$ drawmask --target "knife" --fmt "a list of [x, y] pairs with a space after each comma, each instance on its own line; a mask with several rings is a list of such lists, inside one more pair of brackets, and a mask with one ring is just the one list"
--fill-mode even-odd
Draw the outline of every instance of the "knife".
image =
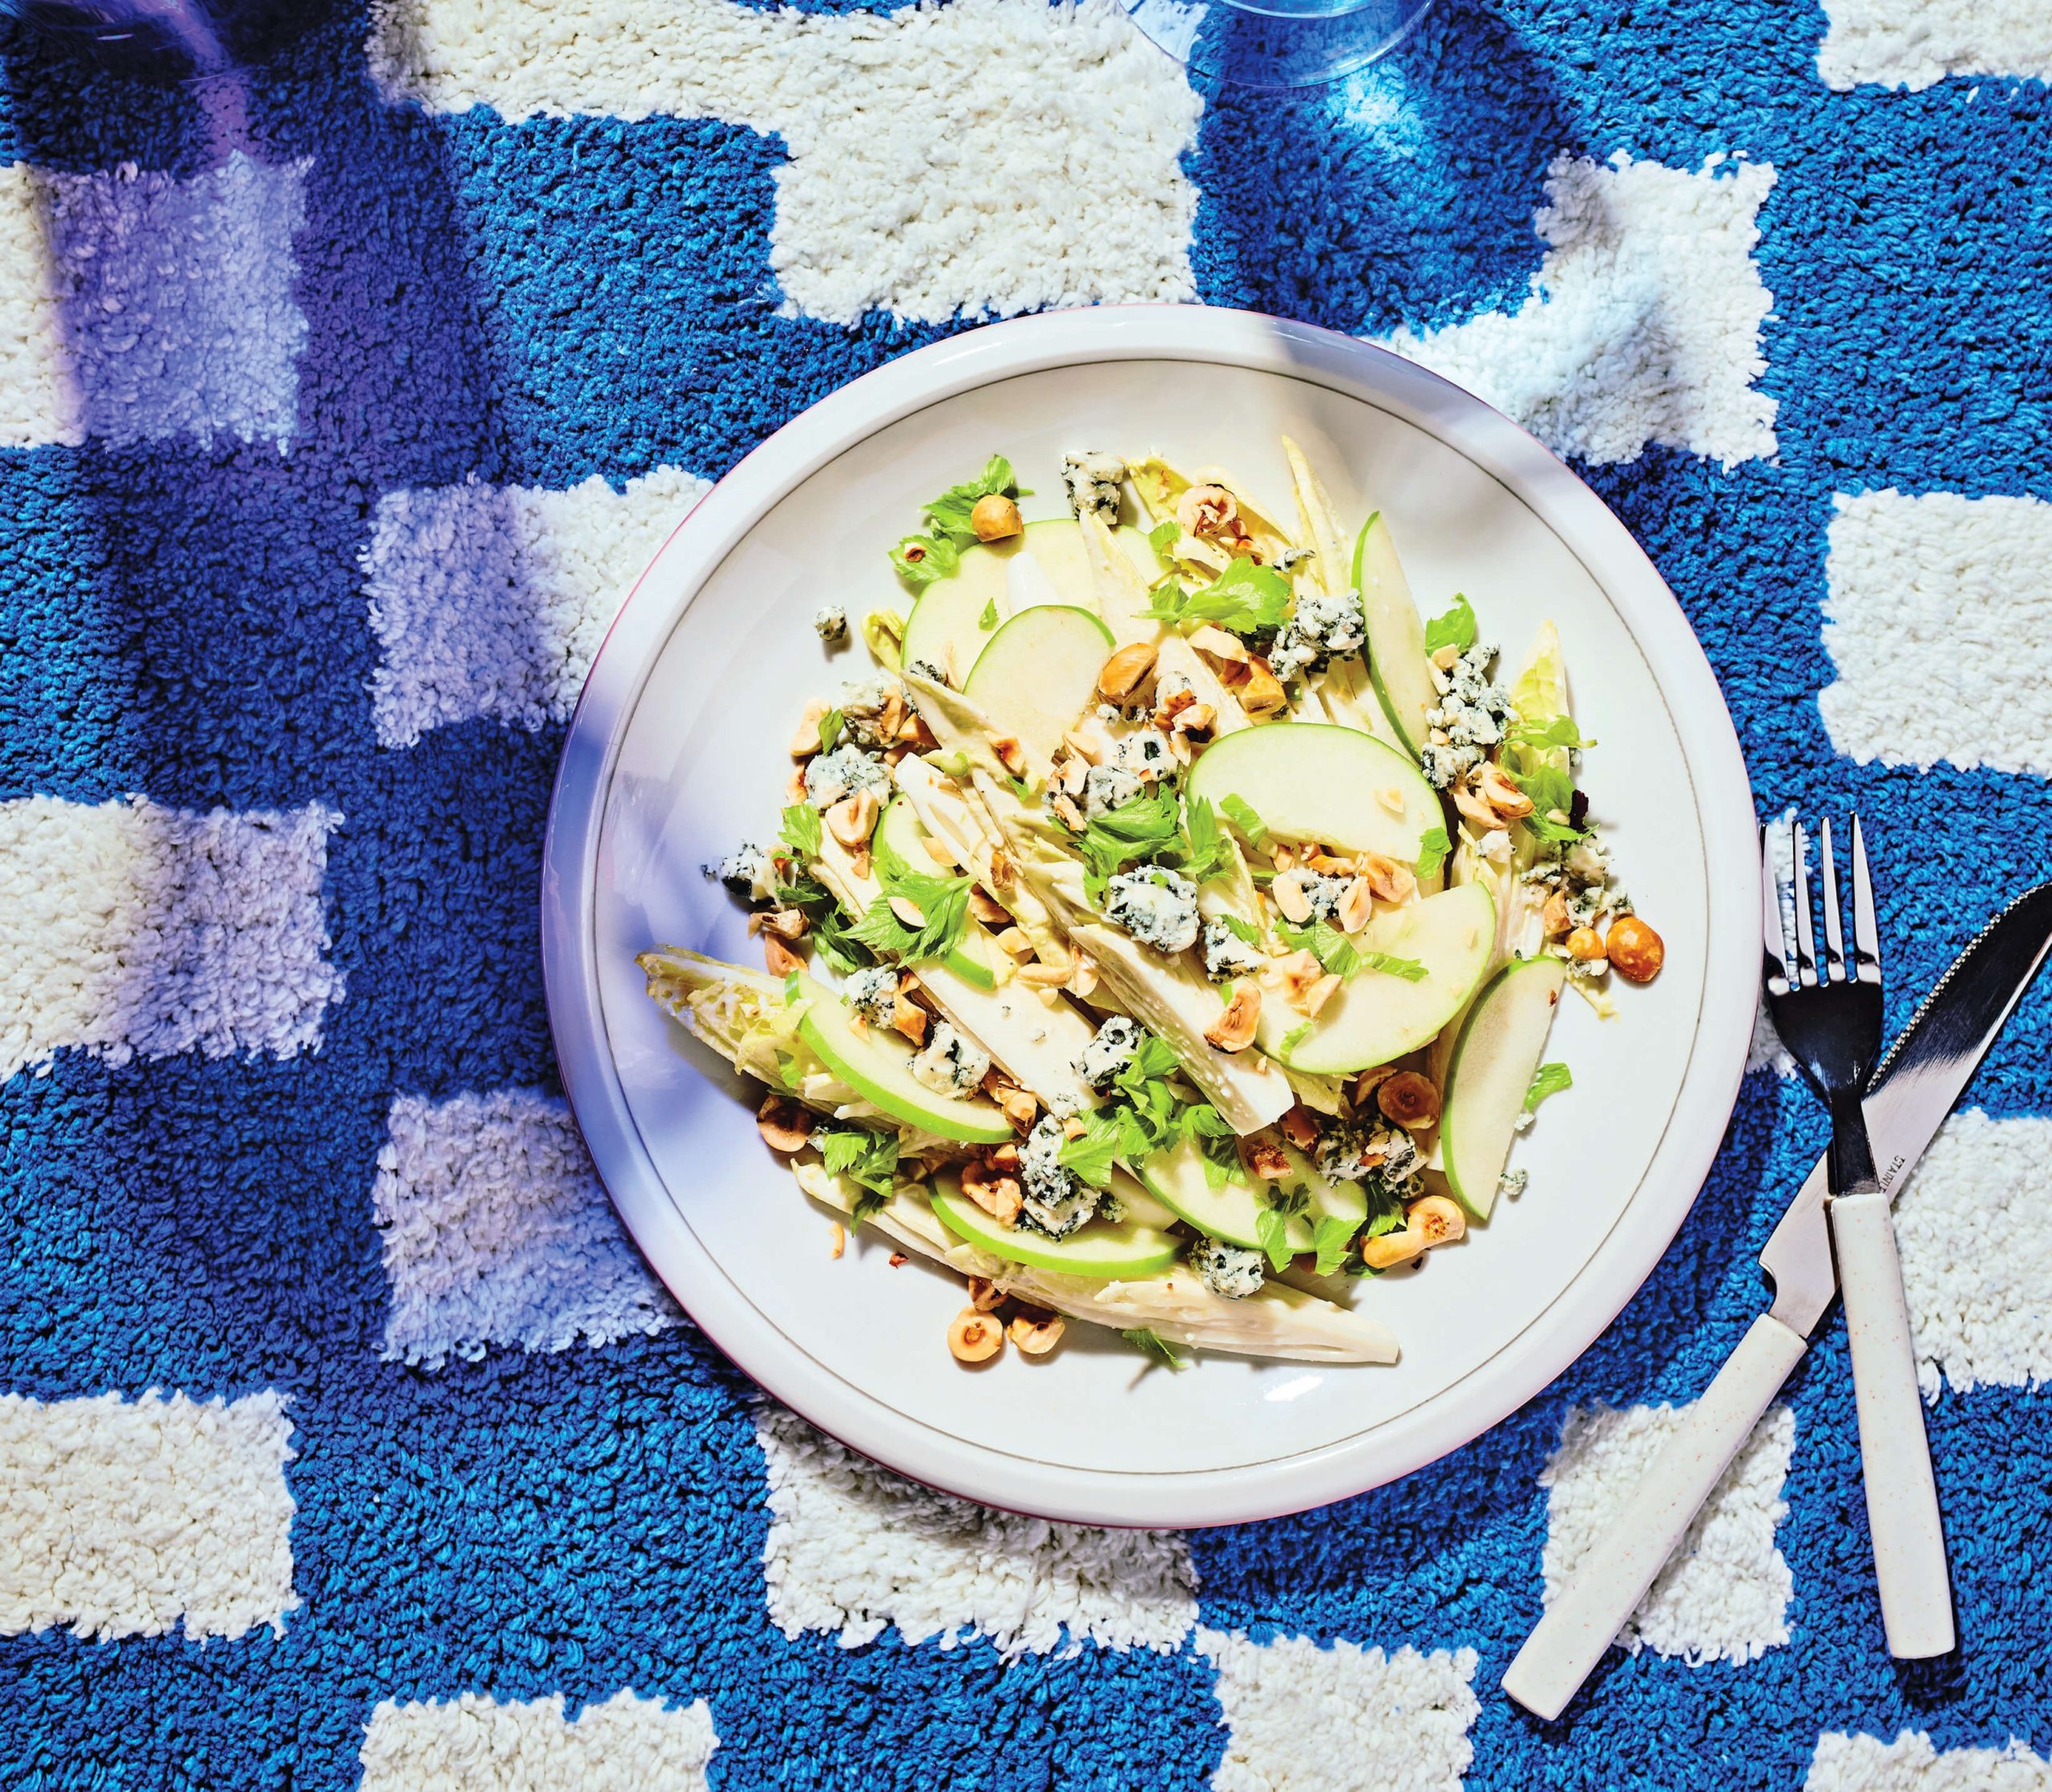
[[[1682, 1423], [1607, 1532], [1614, 1540], [1602, 1555], [1585, 1559], [1506, 1669], [1501, 1685], [1514, 1700], [1544, 1719], [1557, 1717], [1628, 1620], [1797, 1362], [1837, 1288], [1828, 1219], [1826, 1164], [1820, 1159], [1771, 1235], [1759, 1259], [1774, 1285], [1774, 1297]], [[1967, 946], [1919, 1007], [1876, 1071], [1864, 1101], [1882, 1191], [1894, 1198], [2052, 949], [2052, 883], [2043, 883], [2018, 897]]]

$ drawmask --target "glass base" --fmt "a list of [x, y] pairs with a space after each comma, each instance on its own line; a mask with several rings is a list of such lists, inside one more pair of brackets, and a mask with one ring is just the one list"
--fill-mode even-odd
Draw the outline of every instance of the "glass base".
[[1196, 75], [1243, 87], [1275, 91], [1327, 85], [1371, 63], [1401, 42], [1429, 10], [1435, 0], [1363, 0], [1323, 10], [1293, 6], [1291, 0], [1271, 0], [1263, 7], [1239, 0], [1128, 0], [1128, 14], [1146, 37]]

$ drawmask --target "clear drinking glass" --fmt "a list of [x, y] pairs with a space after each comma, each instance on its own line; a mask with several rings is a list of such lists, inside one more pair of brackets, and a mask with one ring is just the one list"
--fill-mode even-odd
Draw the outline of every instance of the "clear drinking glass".
[[1415, 27], [1434, 0], [1127, 0], [1129, 15], [1149, 38], [1197, 75], [1247, 88], [1282, 90], [1325, 85], [1361, 68], [1391, 50]]

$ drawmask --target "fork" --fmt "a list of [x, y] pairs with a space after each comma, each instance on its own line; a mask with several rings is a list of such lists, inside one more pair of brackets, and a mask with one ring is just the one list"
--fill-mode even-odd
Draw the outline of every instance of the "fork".
[[[1852, 822], [1853, 957], [1848, 977], [1830, 821], [1822, 822], [1820, 845], [1826, 954], [1820, 979], [1811, 910], [1806, 833], [1795, 824], [1792, 891], [1781, 883], [1771, 855], [1763, 851], [1766, 988], [1775, 1030], [1807, 1081], [1830, 1112], [1833, 1130], [1827, 1165], [1829, 1220], [1848, 1323], [1866, 1499], [1885, 1635], [1891, 1655], [1913, 1660], [1948, 1653], [1955, 1641], [1946, 1556], [1889, 1203], [1876, 1181], [1862, 1099], [1880, 1052], [1882, 990], [1872, 891], [1858, 816]], [[1792, 907], [1796, 948], [1791, 966], [1785, 946], [1783, 910]]]

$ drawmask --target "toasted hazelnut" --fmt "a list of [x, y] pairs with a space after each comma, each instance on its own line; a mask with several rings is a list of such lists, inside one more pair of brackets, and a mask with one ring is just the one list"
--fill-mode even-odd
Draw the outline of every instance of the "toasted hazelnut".
[[988, 874], [988, 881], [993, 891], [1002, 892], [1012, 888], [1016, 880], [1016, 869], [1008, 854], [1001, 849], [993, 849], [990, 854]]
[[786, 793], [786, 805], [798, 805], [806, 803], [808, 798], [803, 766], [794, 767], [787, 781]]
[[996, 936], [995, 942], [999, 948], [1012, 957], [1020, 959], [1029, 958], [1036, 949], [1031, 938], [1021, 929], [1015, 926], [1006, 927]]
[[1270, 961], [1263, 978], [1279, 987], [1292, 1005], [1302, 1008], [1305, 996], [1325, 974], [1315, 957], [1308, 950], [1300, 950]]
[[1383, 1269], [1394, 1267], [1421, 1255], [1428, 1246], [1424, 1233], [1408, 1227], [1362, 1241], [1360, 1247], [1363, 1261], [1371, 1269]]
[[901, 993], [895, 998], [891, 1023], [893, 1029], [916, 1046], [924, 1044], [928, 1025], [927, 1012]]
[[794, 941], [804, 938], [810, 930], [810, 921], [802, 910], [789, 909], [770, 911], [751, 918], [751, 926], [759, 919], [761, 930], [775, 934], [786, 940]]
[[1309, 1109], [1299, 1102], [1284, 1115], [1279, 1124], [1280, 1129], [1290, 1143], [1301, 1151], [1309, 1151], [1316, 1144], [1319, 1130], [1315, 1117]]
[[1070, 965], [1037, 961], [1020, 965], [1017, 975], [1020, 981], [1028, 986], [1054, 992], [1067, 983], [1072, 973]]
[[1343, 933], [1351, 934], [1359, 932], [1371, 918], [1373, 912], [1373, 893], [1366, 878], [1357, 877], [1351, 880], [1335, 910], [1335, 918]]
[[1106, 660], [1099, 675], [1098, 688], [1104, 696], [1116, 701], [1130, 695], [1153, 669], [1157, 652], [1153, 644], [1142, 641], [1132, 643], [1115, 651]]
[[1015, 777], [1023, 776], [1026, 763], [1024, 749], [1017, 738], [1009, 736], [989, 736], [988, 739], [991, 750], [1007, 771]]
[[1459, 661], [1461, 650], [1459, 647], [1450, 643], [1436, 650], [1431, 657], [1434, 665], [1444, 671], [1450, 672]]
[[1192, 703], [1177, 710], [1170, 718], [1168, 724], [1171, 732], [1172, 745], [1191, 735], [1209, 733], [1217, 724], [1214, 707], [1208, 704]]
[[820, 724], [828, 706], [823, 700], [814, 700], [806, 705], [801, 722], [791, 737], [789, 750], [793, 757], [803, 758], [818, 753], [822, 745]]
[[887, 1260], [890, 1267], [895, 1269], [902, 1266], [911, 1259], [904, 1253], [894, 1250], [890, 1255]]
[[1020, 534], [1024, 526], [1020, 511], [1012, 498], [992, 493], [980, 498], [973, 507], [970, 516], [971, 527], [980, 541], [990, 543]]
[[1383, 1065], [1365, 1069], [1358, 1074], [1351, 1091], [1351, 1103], [1356, 1112], [1364, 1111], [1370, 1106], [1375, 1089], [1396, 1072], [1391, 1066]]
[[1037, 1358], [1048, 1354], [1060, 1341], [1065, 1325], [1060, 1315], [1046, 1314], [1036, 1316], [1022, 1314], [1012, 1318], [1006, 1332], [1014, 1346], [1025, 1355]]
[[1415, 1071], [1400, 1071], [1380, 1082], [1375, 1091], [1377, 1105], [1387, 1120], [1410, 1131], [1431, 1127], [1440, 1116], [1441, 1093], [1428, 1078]]
[[1619, 916], [1610, 923], [1606, 943], [1608, 959], [1621, 976], [1634, 983], [1649, 983], [1658, 974], [1664, 961], [1664, 942], [1654, 927], [1636, 915]]
[[1191, 485], [1177, 499], [1174, 518], [1185, 534], [1200, 539], [1244, 535], [1244, 528], [1240, 525], [1238, 501], [1226, 488], [1214, 483]]
[[1248, 663], [1248, 677], [1237, 692], [1242, 707], [1250, 720], [1260, 720], [1279, 712], [1287, 704], [1287, 693], [1265, 661], [1257, 656], [1250, 656]]
[[1452, 793], [1457, 809], [1484, 831], [1501, 827], [1533, 813], [1534, 804], [1497, 764], [1484, 762], [1454, 787]]
[[809, 1113], [801, 1105], [782, 1096], [772, 1093], [758, 1108], [757, 1118], [758, 1133], [771, 1150], [787, 1155], [802, 1148], [810, 1140], [812, 1128]]
[[1395, 903], [1405, 902], [1416, 891], [1417, 882], [1414, 867], [1400, 861], [1373, 852], [1363, 854], [1359, 862], [1359, 869], [1373, 895], [1379, 900]]
[[1278, 1141], [1265, 1134], [1251, 1136], [1243, 1142], [1242, 1154], [1250, 1173], [1258, 1180], [1278, 1181], [1291, 1174], [1291, 1161]]
[[1210, 624], [1205, 624], [1194, 630], [1188, 638], [1190, 647], [1208, 658], [1236, 665], [1244, 665], [1250, 657], [1248, 648], [1238, 638]]
[[893, 915], [909, 929], [922, 929], [926, 924], [926, 918], [922, 910], [910, 898], [903, 895], [893, 895], [889, 899], [888, 905]]
[[995, 1312], [1006, 1299], [1004, 1291], [988, 1278], [971, 1275], [967, 1280], [971, 1307], [979, 1312]]
[[1093, 994], [1099, 982], [1099, 971], [1096, 962], [1079, 951], [1074, 956], [1072, 970], [1064, 986], [1078, 998], [1086, 999]]
[[1004, 1333], [997, 1318], [970, 1306], [957, 1314], [949, 1326], [947, 1334], [949, 1350], [956, 1360], [971, 1364], [988, 1361], [1001, 1349]]
[[971, 887], [967, 898], [968, 913], [976, 919], [988, 925], [1004, 926], [1011, 924], [1008, 911], [980, 886]]
[[829, 1236], [829, 1254], [830, 1258], [838, 1260], [843, 1255], [846, 1244], [846, 1229], [842, 1222], [837, 1220], [830, 1222]]
[[852, 850], [866, 843], [875, 826], [880, 808], [875, 793], [863, 789], [830, 806], [822, 817], [829, 831], [840, 845]]
[[1015, 1225], [1023, 1203], [1020, 1184], [1016, 1177], [1004, 1173], [988, 1162], [973, 1160], [963, 1166], [960, 1173], [960, 1185], [965, 1195], [1004, 1226]]
[[1406, 809], [1406, 798], [1402, 788], [1392, 785], [1384, 788], [1377, 793], [1378, 800], [1385, 809], [1393, 814], [1401, 816]]
[[1342, 987], [1343, 979], [1336, 974], [1328, 974], [1319, 978], [1305, 991], [1300, 1003], [1303, 1011], [1315, 1019], [1323, 1007]]
[[1234, 1053], [1242, 1051], [1252, 1043], [1258, 1029], [1262, 995], [1257, 984], [1245, 979], [1237, 984], [1232, 999], [1203, 1033], [1206, 1042], [1218, 1050]]
[[1541, 910], [1542, 930], [1548, 938], [1569, 931], [1571, 924], [1565, 896], [1557, 890], [1549, 896]]
[[1294, 869], [1296, 865], [1296, 856], [1291, 846], [1285, 843], [1278, 842], [1271, 850], [1273, 868], [1278, 874]]
[[1423, 1232], [1428, 1248], [1458, 1240], [1464, 1235], [1465, 1221], [1463, 1211], [1454, 1201], [1445, 1196], [1431, 1195], [1411, 1203], [1406, 1210], [1406, 1229]]
[[1299, 926], [1308, 922], [1311, 916], [1307, 888], [1315, 874], [1309, 871], [1292, 870], [1278, 874], [1271, 882], [1269, 894], [1284, 918]]
[[1573, 928], [1568, 934], [1563, 944], [1569, 957], [1579, 962], [1590, 963], [1604, 959], [1606, 955], [1604, 941], [1594, 929], [1585, 926]]
[[803, 969], [804, 961], [776, 934], [765, 931], [763, 935], [764, 955], [766, 968], [772, 976], [782, 977]]

